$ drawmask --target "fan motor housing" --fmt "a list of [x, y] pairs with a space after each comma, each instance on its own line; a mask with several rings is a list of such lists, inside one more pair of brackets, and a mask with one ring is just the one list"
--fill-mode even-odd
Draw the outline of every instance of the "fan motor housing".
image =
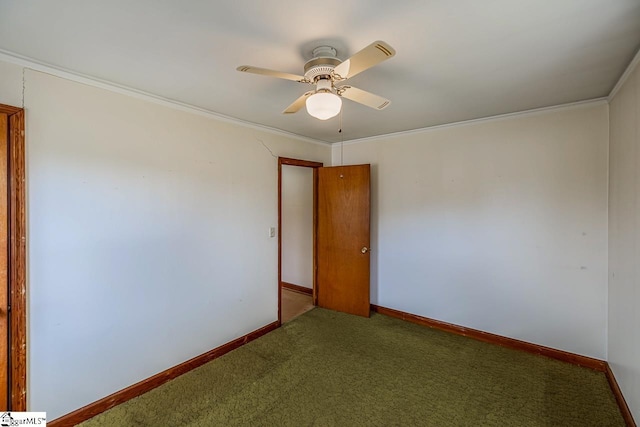
[[330, 78], [335, 67], [341, 63], [342, 61], [336, 57], [336, 50], [329, 46], [320, 46], [313, 50], [314, 57], [305, 63], [304, 70], [304, 76], [311, 81], [314, 82], [321, 78]]

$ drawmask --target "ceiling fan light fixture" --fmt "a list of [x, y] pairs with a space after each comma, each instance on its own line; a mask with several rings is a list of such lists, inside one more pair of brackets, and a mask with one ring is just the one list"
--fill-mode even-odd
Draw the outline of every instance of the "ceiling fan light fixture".
[[329, 92], [318, 92], [306, 98], [306, 108], [308, 113], [312, 116], [321, 120], [326, 120], [336, 116], [340, 112], [342, 104], [342, 99], [336, 94]]
[[345, 61], [341, 61], [337, 56], [337, 51], [334, 47], [324, 45], [316, 47], [313, 51], [313, 57], [304, 64], [304, 75], [299, 75], [246, 65], [237, 66], [238, 71], [274, 77], [315, 86], [315, 89], [308, 91], [301, 95], [281, 113], [285, 114], [292, 114], [300, 111], [305, 104], [307, 111], [312, 117], [322, 120], [327, 120], [339, 114], [342, 106], [342, 98], [346, 98], [352, 101], [377, 110], [382, 110], [389, 105], [390, 101], [382, 97], [342, 83], [346, 80], [394, 56], [396, 51], [389, 45], [382, 41], [376, 41], [357, 52]]

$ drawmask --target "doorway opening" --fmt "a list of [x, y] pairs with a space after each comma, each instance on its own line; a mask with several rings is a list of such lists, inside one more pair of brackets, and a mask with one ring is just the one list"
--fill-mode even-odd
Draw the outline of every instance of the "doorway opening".
[[316, 247], [317, 229], [317, 168], [323, 167], [323, 163], [303, 160], [279, 157], [278, 163], [278, 323], [286, 322], [310, 309], [317, 304], [317, 289], [316, 285], [317, 265]]

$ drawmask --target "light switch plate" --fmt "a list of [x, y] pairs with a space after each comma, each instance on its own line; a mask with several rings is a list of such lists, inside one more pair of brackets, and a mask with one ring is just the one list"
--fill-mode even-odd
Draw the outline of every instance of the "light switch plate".
[[271, 237], [271, 238], [275, 237], [276, 233], [276, 228], [274, 227], [270, 227], [269, 230], [269, 237]]

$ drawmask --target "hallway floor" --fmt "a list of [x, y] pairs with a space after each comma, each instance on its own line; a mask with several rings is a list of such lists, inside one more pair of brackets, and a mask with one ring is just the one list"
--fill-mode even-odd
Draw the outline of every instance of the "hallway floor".
[[302, 314], [313, 308], [312, 296], [310, 295], [295, 291], [285, 288], [281, 288], [282, 305], [281, 320], [283, 324]]

